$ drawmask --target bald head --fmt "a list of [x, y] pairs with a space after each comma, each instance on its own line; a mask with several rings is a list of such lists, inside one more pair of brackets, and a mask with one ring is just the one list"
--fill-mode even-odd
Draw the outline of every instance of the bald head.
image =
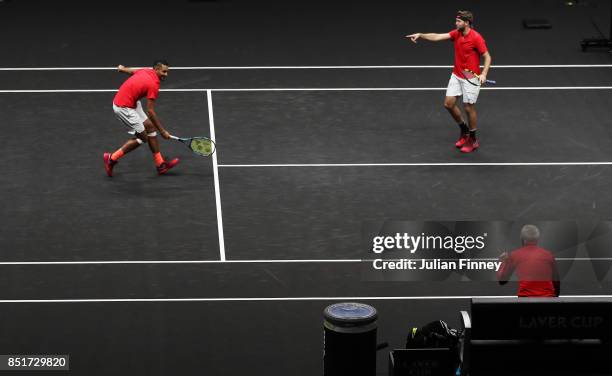
[[539, 240], [540, 236], [540, 232], [538, 228], [534, 225], [532, 225], [528, 224], [528, 225], [523, 226], [521, 230], [521, 239], [523, 244], [537, 244]]

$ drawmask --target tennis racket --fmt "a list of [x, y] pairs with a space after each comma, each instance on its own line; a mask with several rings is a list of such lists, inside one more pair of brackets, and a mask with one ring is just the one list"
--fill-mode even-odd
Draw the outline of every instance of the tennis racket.
[[178, 141], [184, 144], [193, 152], [198, 155], [203, 156], [210, 156], [215, 152], [216, 146], [214, 142], [208, 138], [204, 137], [181, 138], [171, 135], [170, 138], [174, 140]]
[[[475, 86], [481, 86], [480, 80], [480, 76], [474, 72], [468, 69], [463, 69], [462, 73], [467, 82]], [[493, 80], [488, 80], [488, 78], [485, 82], [485, 83], [490, 84], [496, 84], [497, 82]]]

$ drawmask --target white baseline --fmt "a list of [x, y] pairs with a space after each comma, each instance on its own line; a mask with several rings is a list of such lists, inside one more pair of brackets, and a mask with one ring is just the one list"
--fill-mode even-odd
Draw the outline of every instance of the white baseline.
[[[515, 296], [407, 296], [357, 297], [354, 296], [350, 297], [278, 297], [212, 298], [150, 298], [102, 299], [14, 299], [0, 300], [0, 303], [10, 304], [21, 303], [114, 303], [147, 302], [272, 302], [279, 301], [283, 302], [290, 301], [374, 301], [397, 300], [464, 300], [476, 298], [484, 299], [507, 298], [521, 299]], [[562, 295], [559, 297], [592, 299], [603, 298], [612, 298], [612, 295]]]
[[[326, 65], [304, 66], [296, 65], [298, 66], [175, 66], [171, 66], [171, 70], [289, 70], [293, 69], [297, 70], [320, 69], [318, 70], [332, 69], [390, 69], [449, 69], [454, 67], [450, 65]], [[611, 68], [612, 64], [536, 64], [534, 65], [493, 65], [492, 68], [513, 69], [548, 68]], [[97, 71], [116, 70], [116, 67], [1, 67], [0, 71]]]
[[[243, 260], [102, 260], [80, 261], [8, 261], [0, 262], [0, 266], [4, 266], [55, 265], [142, 265], [157, 264], [162, 265], [185, 264], [269, 264], [332, 263], [367, 263], [373, 261], [373, 259], [262, 259], [258, 260], [248, 259]], [[612, 257], [602, 257], [600, 258], [557, 258], [556, 261], [612, 261]], [[472, 258], [472, 260], [483, 261], [495, 261], [499, 259], [495, 258]], [[414, 260], [421, 260], [420, 258]]]

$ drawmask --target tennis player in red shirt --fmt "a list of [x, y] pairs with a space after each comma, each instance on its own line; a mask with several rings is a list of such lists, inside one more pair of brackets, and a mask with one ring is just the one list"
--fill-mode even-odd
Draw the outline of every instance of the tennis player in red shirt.
[[[159, 94], [160, 80], [166, 80], [169, 68], [166, 60], [159, 60], [154, 63], [153, 68], [141, 69], [134, 69], [118, 65], [118, 71], [131, 75], [122, 85], [113, 100], [113, 110], [118, 119], [129, 129], [128, 133], [133, 136], [123, 146], [113, 153], [104, 153], [103, 157], [106, 173], [110, 178], [113, 173], [113, 168], [124, 155], [137, 148], [142, 144], [148, 143], [159, 175], [163, 174], [179, 163], [178, 157], [167, 162], [161, 155], [157, 138], [158, 131], [164, 139], [170, 139], [170, 134], [162, 125], [160, 120], [155, 111], [155, 103]], [[146, 97], [147, 101], [147, 113], [144, 113], [140, 100]]]
[[[476, 135], [477, 129], [477, 113], [475, 105], [479, 96], [480, 87], [468, 83], [463, 74], [463, 70], [469, 70], [479, 75], [481, 84], [486, 82], [492, 59], [484, 39], [473, 27], [474, 18], [472, 13], [468, 11], [458, 11], [455, 22], [456, 29], [448, 33], [439, 34], [433, 33], [417, 33], [406, 36], [416, 43], [419, 38], [430, 41], [439, 41], [450, 40], [454, 42], [455, 55], [454, 68], [448, 86], [444, 106], [450, 113], [461, 129], [461, 135], [455, 146], [465, 153], [470, 153], [477, 149], [480, 145]], [[468, 118], [467, 125], [457, 104], [457, 97], [463, 97], [463, 106]], [[484, 59], [484, 69], [480, 70], [481, 55]]]
[[503, 253], [499, 259], [503, 263], [497, 273], [497, 277], [500, 284], [507, 283], [512, 274], [516, 272], [519, 282], [518, 297], [558, 297], [560, 293], [560, 284], [559, 275], [554, 255], [549, 251], [537, 246], [540, 235], [539, 229], [533, 225], [524, 225], [521, 231], [521, 240], [524, 246], [510, 253], [512, 254]]

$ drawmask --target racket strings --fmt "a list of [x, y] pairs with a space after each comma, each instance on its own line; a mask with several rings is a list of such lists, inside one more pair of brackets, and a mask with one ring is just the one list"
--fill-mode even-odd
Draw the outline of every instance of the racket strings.
[[190, 147], [193, 151], [199, 154], [209, 156], [207, 155], [211, 155], [214, 151], [214, 145], [212, 141], [208, 139], [193, 139], [191, 142]]

